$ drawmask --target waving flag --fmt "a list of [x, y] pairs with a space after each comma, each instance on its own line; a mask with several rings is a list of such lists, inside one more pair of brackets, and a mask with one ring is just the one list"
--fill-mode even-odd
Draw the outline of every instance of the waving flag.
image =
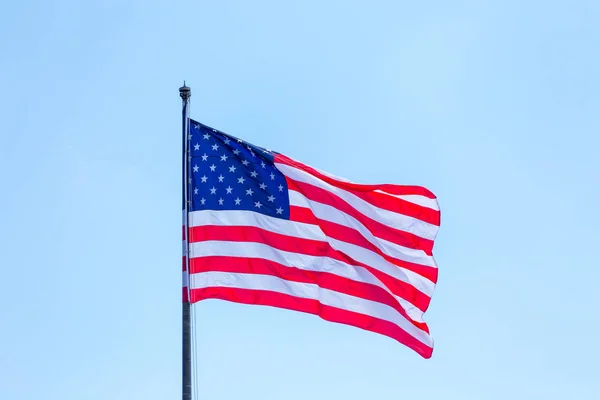
[[367, 185], [353, 183], [296, 161], [284, 155], [248, 143], [190, 119], [187, 149], [187, 205], [184, 209], [184, 237], [183, 290], [184, 300], [192, 303], [211, 298], [241, 303], [271, 306], [315, 314], [326, 320], [350, 325], [391, 337], [428, 359], [432, 355], [433, 342], [422, 316], [428, 307], [439, 274], [431, 252], [441, 219], [436, 197], [424, 187], [385, 184]]

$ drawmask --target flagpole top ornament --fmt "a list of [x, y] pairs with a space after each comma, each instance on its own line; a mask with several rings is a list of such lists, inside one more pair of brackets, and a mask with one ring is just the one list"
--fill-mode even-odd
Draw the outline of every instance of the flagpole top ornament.
[[191, 88], [187, 86], [186, 85], [185, 80], [183, 86], [179, 88], [180, 97], [181, 97], [183, 101], [186, 101], [190, 99], [191, 95]]

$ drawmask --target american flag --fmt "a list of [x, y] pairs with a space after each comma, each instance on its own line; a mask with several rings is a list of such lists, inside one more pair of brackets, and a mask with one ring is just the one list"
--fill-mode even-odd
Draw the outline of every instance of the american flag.
[[433, 342], [423, 316], [429, 305], [439, 274], [431, 251], [441, 220], [436, 196], [423, 187], [386, 184], [356, 184], [296, 161], [282, 154], [256, 146], [190, 119], [187, 142], [184, 148], [184, 200], [183, 245], [183, 300], [193, 303], [206, 299], [220, 299], [240, 303], [271, 306], [315, 314], [328, 321], [350, 325], [390, 337], [412, 349], [425, 358], [432, 357]]

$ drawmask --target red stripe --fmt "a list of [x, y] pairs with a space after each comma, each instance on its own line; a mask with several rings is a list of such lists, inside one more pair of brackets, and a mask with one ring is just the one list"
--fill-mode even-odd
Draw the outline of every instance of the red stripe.
[[182, 290], [182, 302], [189, 302], [188, 295], [188, 287], [183, 287]]
[[317, 300], [300, 298], [285, 294], [270, 291], [217, 287], [195, 289], [191, 290], [191, 301], [196, 302], [206, 299], [219, 299], [239, 303], [255, 305], [261, 305], [293, 310], [317, 315], [327, 321], [353, 326], [390, 337], [412, 349], [425, 358], [430, 358], [433, 350], [391, 322], [321, 304]]
[[430, 191], [424, 187], [420, 186], [408, 185], [378, 184], [372, 185], [351, 183], [337, 180], [325, 175], [311, 167], [291, 159], [284, 155], [276, 154], [274, 162], [288, 165], [304, 171], [330, 184], [348, 191], [357, 192], [370, 192], [375, 190], [379, 190], [396, 195], [420, 195], [432, 199], [436, 199], [436, 196]]
[[271, 232], [257, 227], [223, 226], [204, 225], [190, 228], [190, 243], [210, 240], [219, 241], [250, 242], [263, 243], [274, 248], [285, 251], [320, 257], [328, 257], [351, 265], [363, 267], [378, 279], [396, 295], [406, 300], [422, 311], [426, 311], [431, 299], [426, 295], [413, 286], [388, 275], [370, 266], [356, 261], [345, 254], [334, 249], [326, 242], [294, 237]]
[[414, 234], [387, 226], [361, 213], [343, 199], [331, 192], [313, 185], [291, 179], [286, 177], [289, 188], [297, 191], [310, 200], [329, 205], [349, 215], [357, 220], [363, 225], [375, 236], [399, 245], [413, 249], [422, 250], [428, 255], [432, 255], [433, 241], [431, 240], [422, 238]]
[[186, 256], [182, 256], [182, 271], [186, 271]]
[[182, 240], [186, 240], [186, 236], [185, 231], [186, 231], [186, 227], [184, 224], [182, 227]]
[[365, 248], [380, 255], [388, 261], [398, 266], [414, 272], [436, 283], [438, 276], [438, 269], [434, 267], [418, 264], [398, 259], [388, 255], [370, 242], [359, 232], [351, 228], [335, 223], [317, 218], [309, 208], [294, 206], [290, 206], [290, 220], [319, 226], [325, 235], [329, 237]]
[[393, 296], [382, 288], [374, 285], [355, 281], [329, 273], [309, 271], [287, 266], [268, 260], [256, 258], [251, 258], [216, 256], [207, 256], [209, 257], [194, 258], [190, 260], [190, 274], [213, 271], [236, 273], [247, 273], [273, 276], [290, 281], [315, 284], [322, 288], [385, 304], [395, 309], [406, 319], [425, 332], [430, 333], [425, 323], [413, 321]]
[[369, 203], [377, 207], [415, 218], [433, 225], [440, 226], [440, 211], [426, 207], [398, 198], [393, 197], [382, 193], [372, 191], [370, 192], [366, 192], [352, 191], [351, 193]]

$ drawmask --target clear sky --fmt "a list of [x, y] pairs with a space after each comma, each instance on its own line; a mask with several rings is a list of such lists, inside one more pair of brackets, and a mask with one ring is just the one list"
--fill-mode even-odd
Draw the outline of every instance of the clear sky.
[[426, 360], [389, 338], [299, 313], [211, 300], [196, 306], [200, 399], [476, 399], [597, 399], [600, 391], [600, 317], [598, 248], [600, 217], [600, 1], [320, 1], [103, 1], [11, 1], [0, 6], [0, 345], [0, 399], [115, 399], [180, 399], [180, 288], [181, 282], [180, 99], [177, 92], [184, 78], [192, 89], [192, 118], [355, 182], [425, 185], [439, 197], [443, 220], [434, 251], [441, 277], [426, 318], [436, 343], [432, 359]]

